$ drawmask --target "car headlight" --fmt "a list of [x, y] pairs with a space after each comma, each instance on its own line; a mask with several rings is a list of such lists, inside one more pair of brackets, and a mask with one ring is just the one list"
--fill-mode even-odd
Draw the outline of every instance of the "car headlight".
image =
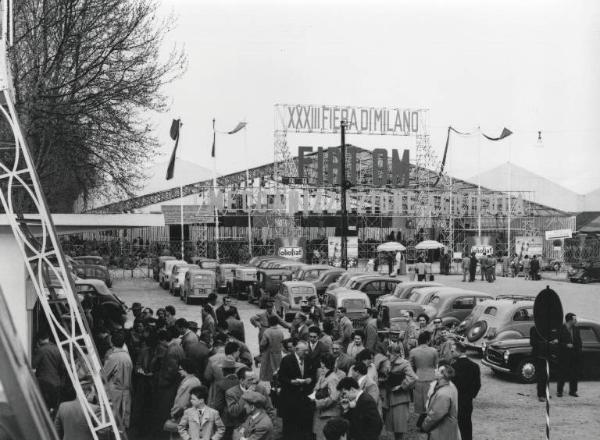
[[503, 358], [506, 363], [508, 363], [509, 358], [510, 354], [510, 351], [508, 350], [506, 350], [503, 355]]
[[483, 341], [481, 347], [482, 347], [482, 351], [484, 352], [485, 355], [485, 351], [487, 350], [487, 345], [485, 341]]

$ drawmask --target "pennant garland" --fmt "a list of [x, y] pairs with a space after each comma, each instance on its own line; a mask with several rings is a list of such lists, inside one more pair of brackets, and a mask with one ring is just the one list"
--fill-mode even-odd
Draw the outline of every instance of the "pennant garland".
[[166, 180], [172, 179], [174, 175], [174, 169], [179, 138], [180, 133], [181, 119], [176, 119], [178, 120], [173, 119], [172, 124], [170, 130], [170, 135], [173, 140], [175, 140], [175, 145], [169, 162], [166, 176]]

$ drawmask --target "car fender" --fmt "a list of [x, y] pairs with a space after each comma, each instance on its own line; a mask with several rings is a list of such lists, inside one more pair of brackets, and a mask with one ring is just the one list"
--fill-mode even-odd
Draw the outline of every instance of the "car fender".
[[523, 338], [526, 336], [515, 330], [506, 330], [508, 331], [503, 331], [497, 334], [493, 341], [498, 341], [508, 339], [516, 339]]

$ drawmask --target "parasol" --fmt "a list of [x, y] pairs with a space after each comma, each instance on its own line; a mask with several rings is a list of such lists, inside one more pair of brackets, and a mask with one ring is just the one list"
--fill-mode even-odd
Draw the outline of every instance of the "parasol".
[[405, 246], [398, 242], [387, 242], [377, 246], [377, 252], [391, 252], [404, 251], [406, 250]]
[[444, 247], [444, 245], [434, 240], [426, 240], [417, 244], [415, 247], [416, 250], [430, 250], [442, 248]]

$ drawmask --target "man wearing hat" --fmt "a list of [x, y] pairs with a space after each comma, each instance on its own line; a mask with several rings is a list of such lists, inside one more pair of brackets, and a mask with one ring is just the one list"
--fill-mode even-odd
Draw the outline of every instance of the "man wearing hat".
[[131, 307], [131, 309], [134, 319], [134, 327], [137, 322], [142, 322], [142, 318], [141, 314], [142, 310], [142, 304], [138, 302], [134, 302]]
[[181, 335], [181, 345], [187, 357], [189, 348], [194, 345], [198, 342], [198, 337], [195, 332], [190, 329], [188, 321], [184, 318], [180, 318], [175, 321], [175, 327]]
[[223, 378], [215, 382], [214, 387], [215, 389], [212, 403], [209, 400], [209, 406], [217, 410], [221, 414], [222, 420], [226, 428], [224, 435], [223, 440], [231, 440], [234, 424], [227, 411], [226, 397], [226, 393], [230, 388], [238, 386], [239, 382], [236, 372], [239, 364], [232, 358], [227, 358], [222, 362], [221, 367]]
[[242, 396], [246, 413], [248, 416], [240, 429], [240, 440], [273, 440], [273, 425], [270, 418], [265, 411], [266, 399], [262, 394], [255, 391], [246, 391]]

